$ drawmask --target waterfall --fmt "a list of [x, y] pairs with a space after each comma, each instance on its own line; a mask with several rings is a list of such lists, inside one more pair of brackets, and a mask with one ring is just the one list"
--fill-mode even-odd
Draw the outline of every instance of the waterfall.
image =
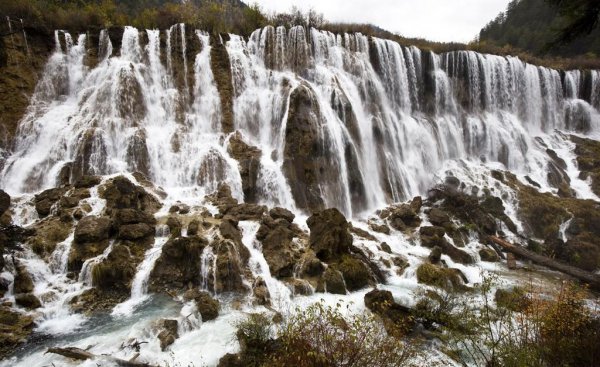
[[159, 226], [156, 230], [156, 235], [153, 246], [145, 253], [143, 261], [137, 266], [136, 273], [131, 285], [131, 295], [129, 299], [115, 306], [112, 312], [113, 316], [131, 315], [139, 305], [149, 298], [147, 294], [150, 276], [156, 262], [161, 256], [163, 247], [167, 241], [169, 232], [167, 226]]
[[108, 247], [103, 251], [103, 253], [95, 257], [91, 258], [87, 260], [83, 263], [82, 268], [79, 274], [78, 280], [85, 286], [92, 286], [93, 280], [92, 275], [94, 267], [98, 264], [102, 263], [108, 256], [112, 252], [114, 244], [114, 240], [111, 240]]
[[31, 56], [30, 50], [25, 29], [23, 19], [19, 19], [20, 21], [21, 26], [23, 35], [24, 42], [26, 47], [26, 52], [29, 59]]
[[206, 291], [216, 294], [216, 282], [217, 284], [216, 275], [216, 263], [217, 257], [213, 250], [211, 246], [208, 246], [203, 249], [201, 256], [201, 288]]
[[[214, 42], [223, 42], [231, 65], [233, 124], [245, 143], [261, 151], [254, 177], [255, 201], [272, 206], [283, 206], [304, 212], [334, 206], [349, 216], [358, 216], [381, 206], [422, 194], [444, 173], [449, 161], [468, 161], [496, 167], [497, 163], [519, 175], [530, 177], [547, 191], [557, 191], [547, 180], [547, 168], [552, 159], [545, 153], [550, 142], [565, 160], [571, 159], [569, 142], [554, 132], [597, 134], [600, 124], [600, 71], [559, 71], [528, 64], [516, 58], [457, 51], [438, 54], [359, 34], [340, 34], [299, 27], [265, 27], [254, 32], [247, 40], [235, 34]], [[211, 62], [214, 46], [207, 32], [187, 30], [181, 23], [165, 31], [124, 28], [119, 53], [112, 52], [114, 40], [106, 30], [100, 32], [98, 46], [99, 63], [91, 69], [85, 66], [87, 37], [57, 30], [55, 53], [51, 56], [18, 131], [13, 155], [8, 157], [0, 174], [0, 184], [13, 194], [31, 193], [54, 185], [61, 169], [71, 163], [71, 181], [85, 174], [111, 174], [139, 171], [165, 190], [173, 199], [203, 196], [214, 191], [220, 182], [228, 182], [236, 199], [242, 201], [248, 176], [241, 177], [239, 164], [229, 150], [230, 136], [223, 132], [221, 94]], [[574, 188], [580, 197], [590, 197], [589, 190]]]
[[269, 266], [263, 254], [260, 244], [256, 239], [256, 234], [261, 224], [252, 222], [241, 222], [239, 225], [243, 236], [242, 241], [244, 245], [250, 253], [249, 266], [255, 279], [261, 278], [265, 282], [268, 289], [272, 306], [279, 310], [287, 310], [291, 308], [291, 304], [292, 292], [286, 285], [272, 276], [270, 270]]

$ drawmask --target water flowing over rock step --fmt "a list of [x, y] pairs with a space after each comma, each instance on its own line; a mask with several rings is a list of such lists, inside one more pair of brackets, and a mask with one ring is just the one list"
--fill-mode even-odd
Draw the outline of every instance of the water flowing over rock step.
[[530, 260], [535, 263], [566, 274], [571, 276], [589, 285], [593, 289], [600, 292], [600, 276], [593, 273], [587, 272], [581, 269], [561, 263], [548, 257], [534, 253], [516, 245], [514, 245], [502, 239], [495, 236], [489, 236], [490, 240], [501, 247], [505, 251], [512, 253], [522, 258]]
[[74, 347], [67, 347], [65, 348], [49, 348], [46, 353], [58, 354], [65, 357], [70, 359], [83, 361], [96, 359], [107, 360], [110, 362], [115, 364], [120, 367], [156, 367], [156, 365], [152, 365], [147, 363], [139, 362], [134, 361], [139, 355], [134, 356], [131, 360], [128, 361], [118, 358], [94, 354], [82, 349]]

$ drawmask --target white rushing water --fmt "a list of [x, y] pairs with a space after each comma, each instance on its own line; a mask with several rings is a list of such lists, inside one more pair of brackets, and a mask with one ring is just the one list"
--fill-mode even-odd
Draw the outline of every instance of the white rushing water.
[[[245, 201], [246, 178], [229, 145], [237, 137], [260, 152], [254, 186], [256, 203], [287, 208], [297, 214], [296, 223], [303, 226], [316, 200], [319, 207], [338, 207], [359, 229], [368, 230], [364, 219], [380, 207], [426, 193], [429, 188], [452, 175], [468, 186], [485, 187], [503, 200], [507, 214], [521, 231], [522, 226], [516, 215], [517, 195], [507, 186], [491, 178], [491, 170], [508, 170], [539, 185], [542, 191], [558, 192], [547, 175], [553, 161], [549, 149], [565, 162], [565, 172], [577, 197], [600, 200], [580, 176], [570, 135], [600, 138], [600, 71], [559, 71], [527, 64], [516, 58], [457, 51], [439, 55], [360, 34], [335, 34], [315, 29], [272, 27], [256, 30], [248, 39], [235, 35], [219, 37], [178, 24], [165, 31], [125, 28], [117, 40], [107, 29], [100, 32], [97, 46], [87, 36], [55, 31], [56, 47], [45, 68], [16, 136], [13, 153], [0, 163], [0, 187], [13, 196], [13, 223], [26, 227], [39, 219], [32, 202], [33, 194], [57, 185], [60, 176], [68, 167], [72, 182], [89, 173], [109, 178], [121, 173], [138, 184], [131, 172], [141, 172], [166, 194], [156, 218], [167, 217], [170, 204], [207, 205], [203, 199], [225, 181], [238, 201]], [[152, 246], [147, 249], [132, 281], [130, 298], [115, 307], [110, 316], [87, 317], [70, 311], [69, 301], [92, 286], [92, 269], [112, 252], [114, 241], [99, 255], [85, 261], [79, 274], [68, 274], [67, 265], [74, 237], [73, 232], [44, 260], [27, 249], [18, 257], [35, 280], [34, 294], [44, 301], [37, 317], [36, 331], [52, 335], [56, 344], [75, 346], [127, 360], [135, 353], [122, 345], [129, 340], [148, 341], [142, 348], [139, 360], [176, 365], [215, 365], [224, 354], [237, 351], [234, 322], [246, 313], [267, 311], [266, 307], [253, 305], [248, 299], [232, 302], [217, 292], [218, 247], [213, 247], [215, 232], [203, 233], [212, 239], [200, 255], [199, 287], [224, 302], [218, 319], [203, 323], [193, 302], [181, 303], [148, 294], [151, 273], [170, 235], [160, 223]], [[287, 285], [272, 275], [257, 237], [259, 223], [241, 220], [242, 244], [250, 252], [245, 277], [262, 278], [268, 289], [272, 310], [283, 313], [324, 299], [327, 304], [344, 303], [348, 311], [363, 312], [365, 290], [342, 296], [324, 294], [296, 297]], [[430, 251], [394, 229], [391, 234], [372, 233], [377, 240], [354, 241], [367, 254], [376, 254], [373, 261], [390, 263], [397, 254], [406, 257], [409, 267], [399, 275], [395, 264], [388, 271], [386, 288], [404, 305], [411, 305], [418, 287], [415, 271]], [[226, 50], [231, 69], [231, 107], [224, 104], [211, 58]], [[63, 359], [43, 353], [44, 343], [3, 362], [0, 366], [50, 365]], [[180, 336], [166, 353], [161, 351], [153, 324], [159, 318], [178, 319]], [[471, 284], [482, 281], [480, 265], [460, 265], [444, 255], [442, 260], [463, 272]], [[103, 215], [105, 206], [96, 188], [90, 190], [90, 215]], [[471, 233], [464, 250], [476, 258], [481, 245]], [[236, 134], [226, 129], [224, 115], [228, 106], [233, 111], [232, 122]], [[295, 143], [312, 154], [306, 157], [291, 149]], [[0, 274], [7, 281], [12, 281], [14, 269]], [[568, 238], [566, 221], [559, 232], [564, 241]], [[392, 254], [380, 250], [381, 241], [391, 246]], [[91, 47], [98, 47], [97, 58], [89, 57]], [[298, 176], [305, 169], [310, 180]], [[9, 288], [6, 299], [15, 299]]]
[[[569, 71], [565, 73], [524, 63], [518, 59], [458, 51], [439, 55], [360, 34], [337, 35], [315, 29], [266, 27], [253, 33], [248, 40], [231, 34], [225, 44], [231, 66], [233, 89], [233, 123], [246, 142], [262, 150], [255, 194], [261, 203], [308, 210], [287, 174], [297, 158], [286, 158], [286, 141], [291, 97], [298, 88], [307, 88], [314, 104], [319, 161], [329, 169], [316, 173], [316, 189], [325, 207], [337, 207], [350, 217], [427, 191], [447, 161], [456, 160], [501, 164], [507, 169], [530, 178], [549, 191], [557, 191], [549, 184], [546, 172], [550, 159], [540, 141], [552, 141], [552, 147], [566, 161], [572, 161], [569, 139], [555, 131], [593, 135], [599, 132], [600, 72]], [[211, 42], [208, 34], [178, 25], [163, 33], [126, 27], [122, 36], [120, 53], [116, 56], [107, 31], [100, 32], [98, 64], [91, 68], [86, 60], [87, 40], [85, 34], [74, 38], [66, 32], [56, 32], [56, 51], [50, 59], [27, 114], [20, 126], [14, 154], [6, 159], [0, 181], [11, 194], [21, 194], [53, 186], [62, 167], [72, 161], [72, 176], [140, 171], [171, 193], [201, 196], [215, 190], [219, 181], [228, 181], [236, 198], [243, 200], [242, 181], [235, 161], [227, 151], [228, 138], [223, 129], [220, 98], [211, 67]], [[593, 197], [583, 184], [573, 187], [580, 197]], [[192, 61], [189, 55], [190, 46], [199, 51]], [[574, 179], [579, 174], [573, 165], [568, 174]], [[173, 67], [179, 61], [182, 69]]]

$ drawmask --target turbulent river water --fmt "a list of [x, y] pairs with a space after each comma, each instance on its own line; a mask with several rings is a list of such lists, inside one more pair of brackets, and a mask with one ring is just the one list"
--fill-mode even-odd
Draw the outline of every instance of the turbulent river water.
[[[164, 192], [162, 210], [154, 216], [166, 215], [172, 203], [196, 205], [226, 181], [239, 202], [249, 196], [238, 162], [227, 147], [235, 132], [259, 153], [257, 172], [252, 188], [252, 202], [288, 208], [297, 214], [295, 222], [304, 229], [306, 216], [313, 210], [336, 207], [358, 227], [369, 230], [362, 220], [386, 205], [411, 199], [452, 175], [468, 185], [488, 186], [491, 169], [509, 170], [525, 182], [534, 182], [544, 191], [556, 193], [559, 188], [547, 175], [554, 161], [546, 152], [551, 148], [566, 164], [565, 171], [577, 198], [599, 200], [580, 176], [568, 133], [597, 139], [600, 135], [600, 71], [559, 71], [527, 64], [518, 59], [460, 51], [438, 54], [359, 34], [334, 34], [316, 29], [269, 27], [255, 31], [248, 39], [235, 35], [217, 37], [178, 24], [165, 31], [125, 28], [117, 40], [108, 30], [96, 35], [55, 32], [56, 47], [45, 68], [19, 129], [12, 153], [2, 159], [0, 186], [16, 199], [15, 224], [26, 225], [38, 219], [28, 200], [39, 191], [59, 185], [66, 175], [72, 180], [91, 174], [110, 178], [122, 173], [135, 182], [132, 172], [141, 172]], [[58, 245], [50, 260], [43, 260], [27, 249], [21, 259], [33, 277], [37, 296], [51, 290], [57, 295], [45, 302], [37, 314], [39, 337], [0, 366], [49, 366], [60, 357], [42, 354], [49, 345], [74, 345], [127, 359], [133, 354], [121, 345], [132, 339], [150, 341], [141, 350], [140, 360], [179, 366], [215, 365], [223, 354], [238, 350], [233, 322], [247, 312], [264, 309], [251, 303], [232, 305], [224, 298], [222, 316], [205, 324], [193, 316], [195, 306], [148, 294], [148, 277], [169, 235], [159, 226], [152, 246], [148, 248], [133, 280], [130, 299], [116, 306], [109, 315], [89, 317], [70, 311], [68, 301], [91, 286], [91, 269], [110, 255], [113, 243], [99, 256], [87, 260], [77, 278], [68, 279], [66, 265], [73, 235]], [[340, 297], [328, 294], [295, 297], [287, 286], [272, 275], [256, 238], [257, 222], [241, 221], [242, 241], [250, 253], [249, 268], [254, 277], [261, 277], [267, 285], [274, 308], [283, 311], [321, 299], [351, 303], [350, 310], [361, 312], [363, 291]], [[412, 302], [411, 292], [417, 288], [415, 268], [430, 251], [414, 245], [401, 234], [374, 234], [375, 238], [407, 257], [411, 266], [401, 275], [391, 275], [384, 286], [406, 305]], [[167, 317], [179, 320], [179, 338], [167, 352], [162, 352], [151, 325], [154, 320]], [[227, 94], [223, 92], [211, 58], [221, 54], [224, 49], [231, 83]], [[202, 254], [204, 287], [210, 291], [210, 270], [217, 257], [208, 246]], [[514, 194], [509, 188], [492, 184], [500, 191], [509, 215], [517, 223]], [[480, 281], [482, 265], [454, 264], [473, 283]], [[102, 212], [105, 203], [93, 189], [87, 201], [96, 215]], [[378, 254], [377, 241], [362, 241], [366, 248]], [[473, 237], [466, 249], [476, 248], [477, 240]], [[90, 49], [94, 49], [94, 63], [90, 62]], [[81, 366], [96, 366], [90, 360]], [[15, 299], [9, 290], [5, 298]]]

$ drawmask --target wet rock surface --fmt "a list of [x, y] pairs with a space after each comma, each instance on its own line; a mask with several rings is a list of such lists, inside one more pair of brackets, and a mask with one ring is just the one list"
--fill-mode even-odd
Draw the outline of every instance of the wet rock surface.
[[228, 151], [231, 156], [238, 161], [240, 174], [242, 178], [242, 190], [243, 188], [245, 202], [252, 203], [256, 201], [257, 187], [258, 174], [260, 169], [261, 150], [256, 147], [250, 146], [244, 141], [240, 132], [236, 132], [230, 139], [229, 142]]
[[106, 217], [88, 216], [80, 220], [75, 228], [74, 237], [75, 242], [82, 244], [86, 243], [97, 242], [108, 239], [111, 233], [112, 224], [110, 219]]
[[342, 214], [336, 209], [329, 209], [316, 213], [307, 220], [307, 224], [310, 230], [310, 246], [320, 260], [327, 261], [340, 256], [340, 255], [348, 253], [353, 243], [353, 238], [349, 231], [350, 225]]
[[0, 216], [2, 216], [9, 208], [11, 203], [11, 199], [9, 195], [4, 191], [0, 189]]
[[217, 318], [219, 314], [221, 306], [219, 301], [213, 298], [209, 293], [204, 291], [200, 291], [196, 289], [188, 290], [184, 295], [184, 300], [193, 300], [195, 303], [198, 311], [201, 315], [203, 322], [211, 321]]
[[201, 265], [201, 255], [204, 248], [209, 242], [204, 238], [196, 236], [182, 237], [172, 238], [167, 241], [163, 247], [161, 256], [157, 261], [153, 270], [150, 276], [150, 284], [149, 289], [154, 292], [164, 290], [178, 291], [189, 285], [198, 287], [200, 283]]
[[365, 306], [372, 312], [382, 318], [385, 328], [389, 334], [399, 336], [406, 335], [414, 326], [414, 322], [412, 319], [412, 313], [410, 309], [399, 304], [395, 301], [391, 292], [389, 291], [375, 289], [365, 294], [364, 299]]
[[257, 240], [261, 242], [262, 246], [262, 251], [273, 275], [279, 278], [291, 277], [300, 256], [298, 246], [292, 241], [302, 235], [298, 227], [289, 220], [294, 218], [292, 213], [279, 209], [272, 209], [267, 216], [263, 217], [256, 236]]
[[41, 218], [47, 216], [51, 213], [52, 208], [64, 195], [67, 192], [68, 188], [54, 188], [52, 189], [46, 190], [39, 194], [35, 196], [34, 203], [35, 201], [35, 208]]
[[178, 333], [178, 324], [177, 320], [163, 319], [158, 321], [158, 327], [160, 331], [157, 337], [159, 339], [160, 343], [161, 350], [165, 350], [171, 345], [172, 345], [179, 336]]
[[8, 307], [3, 305], [4, 306], [0, 306], [0, 358], [3, 358], [13, 352], [15, 348], [21, 344], [25, 343], [28, 337], [32, 332], [35, 325], [33, 317], [12, 310]]
[[284, 172], [291, 185], [292, 193], [296, 203], [299, 207], [311, 211], [316, 211], [324, 209], [324, 203], [318, 188], [320, 172], [324, 171], [326, 164], [325, 160], [326, 152], [319, 151], [319, 147], [323, 145], [318, 130], [322, 124], [319, 106], [313, 91], [307, 85], [302, 85], [293, 91], [290, 97], [290, 105], [285, 137], [286, 141], [284, 156]]

